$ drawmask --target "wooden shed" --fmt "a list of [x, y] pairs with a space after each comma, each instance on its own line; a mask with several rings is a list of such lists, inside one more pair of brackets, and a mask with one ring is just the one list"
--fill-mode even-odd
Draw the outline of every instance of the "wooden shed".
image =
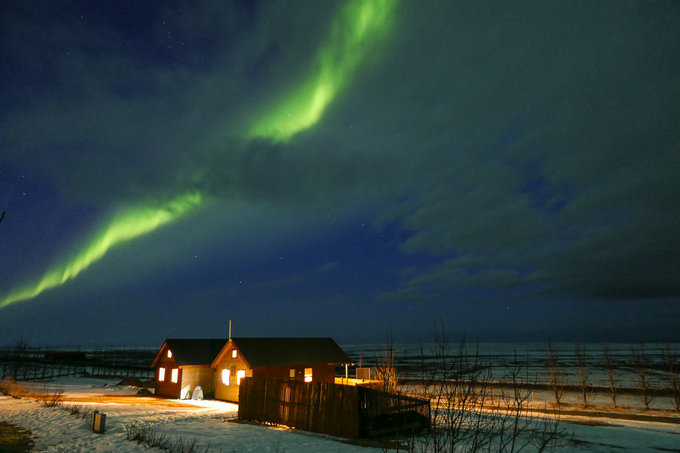
[[204, 398], [214, 398], [214, 391], [215, 372], [211, 365], [218, 354], [228, 341], [223, 339], [166, 339], [156, 356], [151, 366], [155, 371], [155, 395], [184, 399], [190, 399], [199, 386]]
[[350, 364], [351, 360], [332, 338], [232, 338], [224, 346], [212, 363], [215, 373], [215, 399], [238, 402], [241, 379], [248, 377], [263, 379], [289, 380], [309, 382], [334, 382], [336, 365]]

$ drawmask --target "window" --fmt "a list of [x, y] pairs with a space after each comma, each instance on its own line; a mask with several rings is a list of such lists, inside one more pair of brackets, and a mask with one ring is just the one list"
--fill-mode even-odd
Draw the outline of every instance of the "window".
[[158, 380], [159, 382], [163, 382], [165, 379], [165, 369], [164, 367], [160, 367], [158, 371]]
[[311, 382], [312, 380], [312, 368], [305, 368], [304, 379], [305, 382]]
[[233, 349], [232, 352], [232, 359], [236, 359], [238, 355], [238, 351], [235, 349]]
[[170, 358], [172, 358], [173, 355], [171, 350], [168, 349], [167, 353], [167, 357]]
[[176, 383], [178, 382], [178, 375], [179, 369], [175, 368], [171, 370], [171, 382]]
[[289, 379], [293, 380], [295, 379], [296, 371], [295, 369], [290, 369]]
[[245, 370], [238, 370], [237, 373], [237, 385], [240, 385], [240, 380], [245, 377]]
[[221, 380], [224, 385], [228, 386], [230, 382], [230, 370], [228, 369], [223, 369], [221, 375]]

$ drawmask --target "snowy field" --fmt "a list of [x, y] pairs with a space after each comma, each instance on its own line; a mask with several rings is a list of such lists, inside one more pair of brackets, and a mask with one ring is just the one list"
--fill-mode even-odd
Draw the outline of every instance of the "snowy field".
[[57, 452], [131, 452], [160, 450], [146, 448], [126, 439], [125, 425], [133, 422], [149, 424], [172, 438], [180, 436], [186, 440], [197, 439], [200, 453], [207, 448], [212, 452], [336, 452], [371, 451], [364, 448], [351, 445], [321, 436], [287, 430], [281, 430], [230, 422], [236, 418], [237, 406], [230, 403], [211, 401], [158, 400], [146, 397], [126, 398], [131, 401], [115, 401], [115, 397], [135, 395], [137, 389], [129, 387], [117, 387], [114, 381], [86, 378], [71, 378], [47, 384], [47, 390], [63, 390], [65, 405], [78, 404], [107, 414], [105, 434], [94, 434], [89, 429], [89, 420], [74, 417], [63, 407], [44, 407], [33, 401], [0, 396], [0, 421], [4, 421], [30, 429], [34, 436], [34, 451]]
[[[71, 416], [64, 407], [44, 407], [33, 401], [0, 396], [0, 420], [30, 429], [33, 433], [34, 451], [57, 452], [118, 452], [161, 451], [144, 447], [126, 439], [125, 426], [133, 422], [149, 424], [174, 439], [180, 436], [185, 440], [197, 439], [198, 451], [223, 452], [362, 452], [366, 453], [384, 451], [380, 449], [349, 444], [337, 439], [298, 431], [257, 426], [233, 422], [237, 413], [237, 405], [213, 401], [197, 401], [161, 400], [155, 398], [134, 396], [136, 388], [115, 385], [115, 381], [87, 378], [69, 378], [43, 385], [39, 390], [64, 391], [64, 406], [79, 404], [90, 410], [96, 409], [107, 414], [105, 434], [94, 434], [89, 429], [89, 420]], [[596, 425], [567, 423], [563, 424], [570, 436], [573, 432], [574, 441], [562, 450], [580, 452], [639, 452], [680, 451], [680, 426], [676, 424], [649, 422], [635, 422], [602, 418], [597, 418]], [[593, 423], [587, 418], [575, 419], [576, 423]]]
[[[468, 341], [461, 355], [471, 361], [475, 360], [491, 369], [493, 379], [501, 381], [509, 379], [509, 367], [518, 364], [522, 366], [522, 378], [527, 381], [548, 382], [550, 373], [549, 365], [548, 342], [473, 343]], [[437, 353], [437, 346], [432, 343], [394, 343], [393, 348], [395, 365], [401, 378], [417, 379], [421, 377], [422, 364], [430, 362]], [[640, 349], [640, 343], [608, 343], [608, 347], [618, 387], [635, 387], [637, 378], [633, 349]], [[644, 354], [651, 386], [661, 388], [666, 385], [667, 367], [665, 361], [666, 347], [670, 348], [677, 364], [680, 354], [680, 343], [644, 343]], [[603, 367], [603, 343], [581, 343], [584, 353], [589, 375], [589, 383], [593, 385], [607, 387], [607, 376]], [[566, 384], [578, 384], [577, 361], [575, 354], [575, 342], [559, 342], [552, 344], [559, 365], [560, 373], [564, 376]], [[358, 344], [341, 346], [356, 363], [363, 362], [364, 366], [375, 366], [376, 362], [384, 357], [386, 346], [382, 344]], [[451, 339], [446, 352], [455, 358], [459, 355], [459, 343]]]

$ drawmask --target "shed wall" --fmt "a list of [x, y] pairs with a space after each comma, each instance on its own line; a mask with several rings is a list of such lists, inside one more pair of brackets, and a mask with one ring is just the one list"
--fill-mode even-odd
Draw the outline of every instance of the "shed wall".
[[211, 399], [214, 397], [214, 383], [215, 371], [208, 365], [201, 365], [197, 366], [188, 366], [182, 367], [181, 389], [180, 398], [185, 399], [191, 398], [194, 390], [197, 386], [201, 386], [204, 398]]

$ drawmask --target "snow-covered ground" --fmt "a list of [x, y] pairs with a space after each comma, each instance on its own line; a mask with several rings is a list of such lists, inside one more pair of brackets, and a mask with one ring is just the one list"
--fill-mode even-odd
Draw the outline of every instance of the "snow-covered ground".
[[[69, 378], [46, 385], [47, 390], [63, 390], [65, 400], [64, 405], [81, 404], [89, 409], [96, 409], [106, 414], [106, 432], [102, 434], [92, 433], [89, 429], [89, 420], [72, 416], [62, 407], [43, 407], [34, 401], [0, 396], [0, 421], [4, 421], [30, 429], [34, 436], [34, 451], [57, 452], [121, 452], [160, 451], [142, 446], [126, 439], [125, 425], [133, 422], [147, 423], [174, 439], [180, 436], [185, 440], [198, 439], [199, 452], [203, 452], [209, 446], [211, 452], [318, 452], [367, 452], [371, 450], [326, 437], [297, 431], [275, 429], [232, 422], [237, 416], [237, 405], [224, 402], [206, 401], [159, 400], [160, 404], [147, 404], [148, 398], [129, 398], [132, 402], [107, 402], [106, 397], [135, 395], [137, 389], [129, 387], [117, 387], [114, 381], [86, 378]], [[137, 399], [141, 400], [139, 404], [133, 403]]]
[[[89, 410], [97, 409], [107, 415], [105, 434], [94, 434], [89, 429], [89, 420], [72, 416], [62, 407], [44, 407], [33, 401], [0, 396], [0, 420], [30, 429], [34, 437], [34, 451], [61, 452], [122, 452], [155, 451], [126, 439], [125, 426], [133, 422], [149, 424], [172, 438], [197, 439], [200, 453], [208, 447], [211, 452], [349, 452], [372, 453], [381, 449], [353, 445], [329, 437], [292, 430], [277, 429], [233, 422], [237, 412], [237, 405], [215, 401], [199, 401], [157, 400], [153, 398], [133, 397], [137, 388], [115, 386], [115, 381], [86, 378], [69, 378], [45, 385], [45, 390], [60, 390], [64, 392], [65, 405], [80, 404]], [[650, 422], [635, 422], [602, 418], [597, 418], [597, 425], [565, 424], [566, 430], [574, 435], [575, 442], [566, 447], [564, 451], [603, 452], [680, 451], [680, 425]], [[593, 421], [585, 418], [577, 422], [589, 423]]]

